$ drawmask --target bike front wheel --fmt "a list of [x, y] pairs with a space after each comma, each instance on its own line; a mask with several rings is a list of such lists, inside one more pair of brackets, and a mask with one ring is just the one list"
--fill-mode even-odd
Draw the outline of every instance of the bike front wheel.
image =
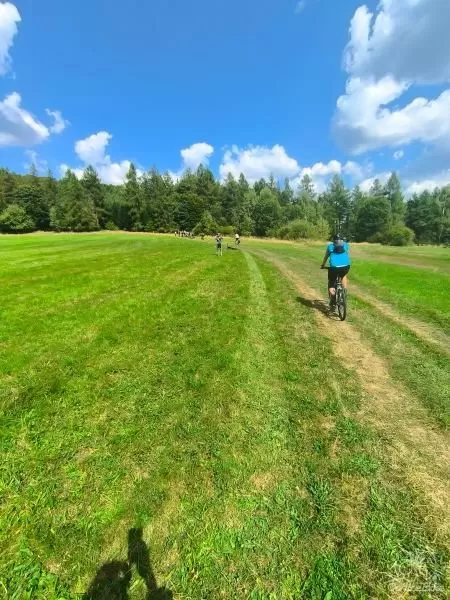
[[347, 316], [347, 294], [345, 289], [340, 287], [337, 291], [337, 304], [339, 317], [341, 321], [345, 321], [345, 320]]

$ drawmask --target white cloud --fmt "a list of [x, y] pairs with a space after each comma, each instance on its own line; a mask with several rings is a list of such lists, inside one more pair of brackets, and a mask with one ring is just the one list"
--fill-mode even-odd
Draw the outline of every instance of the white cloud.
[[276, 179], [285, 178], [292, 178], [298, 175], [300, 171], [300, 166], [294, 158], [289, 157], [284, 148], [280, 145], [276, 145], [271, 148], [260, 146], [250, 146], [244, 149], [239, 148], [235, 146], [225, 151], [222, 162], [219, 169], [220, 176], [223, 180], [230, 173], [237, 179], [242, 172], [245, 175], [249, 182], [253, 183], [262, 178], [269, 178], [272, 174]]
[[317, 192], [321, 192], [325, 190], [332, 177], [336, 175], [347, 175], [352, 179], [352, 183], [357, 183], [366, 177], [372, 171], [373, 165], [370, 163], [366, 164], [362, 164], [352, 161], [348, 161], [344, 164], [336, 160], [332, 160], [327, 163], [318, 162], [310, 167], [306, 167], [302, 168], [298, 176], [291, 181], [292, 187], [297, 188], [300, 184], [302, 179], [305, 175], [309, 175], [313, 182]]
[[22, 20], [16, 7], [11, 3], [7, 2], [5, 3], [0, 3], [0, 75], [5, 75], [10, 70], [11, 64], [11, 59], [9, 51], [13, 43], [13, 40], [18, 30], [17, 24]]
[[54, 124], [49, 127], [49, 132], [57, 134], [62, 133], [68, 125], [70, 125], [69, 121], [65, 120], [62, 115], [61, 111], [53, 111], [49, 109], [46, 109], [46, 114], [54, 118]]
[[404, 156], [404, 152], [403, 150], [399, 150], [395, 152], [394, 152], [393, 156], [394, 160], [399, 160], [403, 158]]
[[[101, 131], [75, 143], [75, 151], [78, 157], [84, 164], [84, 166], [91, 165], [95, 168], [101, 180], [105, 183], [115, 185], [119, 185], [123, 183], [131, 164], [130, 160], [124, 160], [120, 162], [113, 162], [110, 156], [106, 154], [106, 149], [112, 138], [112, 136], [109, 132]], [[70, 168], [73, 173], [79, 178], [83, 175], [84, 168], [72, 168], [65, 164], [61, 164], [60, 169], [62, 176]], [[142, 171], [137, 169], [138, 176], [142, 176]]]
[[388, 107], [392, 102], [397, 101], [415, 84], [446, 83], [450, 81], [450, 37], [447, 32], [450, 15], [450, 2], [446, 0], [381, 0], [376, 14], [370, 12], [365, 5], [357, 9], [351, 22], [349, 43], [344, 54], [344, 66], [349, 75], [345, 94], [338, 99], [334, 127], [339, 142], [349, 151], [356, 154], [386, 146], [394, 147], [408, 144], [415, 141], [434, 144], [450, 135], [450, 90], [446, 90], [434, 99], [416, 98], [403, 107]]
[[420, 193], [424, 191], [433, 191], [437, 187], [443, 187], [450, 184], [450, 169], [448, 169], [434, 175], [434, 177], [418, 181], [411, 181], [407, 182], [406, 193], [409, 196], [415, 193]]
[[350, 176], [353, 180], [357, 182], [361, 180], [369, 174], [373, 170], [373, 165], [370, 163], [363, 165], [353, 161], [348, 161], [343, 167], [343, 173]]
[[354, 76], [380, 79], [389, 73], [396, 81], [408, 81], [423, 84], [438, 83], [450, 81], [450, 37], [447, 32], [450, 21], [450, 2], [446, 0], [380, 0], [376, 14], [370, 12], [366, 6], [358, 7], [350, 24], [350, 39], [344, 54], [345, 69]]
[[383, 186], [389, 179], [392, 173], [388, 172], [382, 172], [373, 177], [366, 179], [359, 184], [360, 189], [364, 192], [368, 193], [377, 178]]
[[35, 118], [31, 113], [22, 108], [21, 103], [21, 96], [15, 92], [5, 98], [0, 104], [0, 146], [31, 146], [45, 141], [50, 135], [49, 129]]
[[385, 106], [398, 98], [409, 88], [408, 84], [395, 81], [392, 77], [387, 76], [378, 81], [353, 78], [348, 81], [346, 94], [338, 99], [335, 128], [343, 145], [351, 152], [358, 154], [381, 147], [406, 145], [414, 141], [434, 142], [450, 135], [450, 90], [446, 90], [436, 99], [417, 98], [401, 109], [390, 109]]
[[208, 166], [210, 158], [214, 152], [214, 147], [207, 143], [202, 142], [192, 144], [190, 147], [183, 149], [180, 152], [182, 159], [182, 166], [177, 172], [169, 171], [169, 174], [174, 182], [177, 182], [187, 170], [196, 171], [200, 165]]
[[299, 0], [297, 3], [295, 10], [296, 15], [297, 14], [300, 14], [306, 7], [306, 0]]
[[209, 160], [214, 152], [214, 148], [210, 144], [204, 143], [196, 143], [187, 148], [181, 150], [181, 154], [183, 161], [185, 170], [188, 168], [194, 171], [202, 164], [205, 166], [209, 164]]
[[75, 144], [75, 151], [78, 157], [85, 163], [94, 165], [103, 164], [106, 162], [110, 162], [110, 157], [106, 155], [106, 148], [113, 137], [109, 132], [101, 131], [86, 138], [78, 141]]

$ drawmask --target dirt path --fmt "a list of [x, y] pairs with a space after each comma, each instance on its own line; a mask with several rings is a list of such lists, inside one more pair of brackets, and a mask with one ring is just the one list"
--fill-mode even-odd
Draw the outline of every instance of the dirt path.
[[450, 436], [433, 428], [433, 424], [423, 406], [400, 385], [391, 380], [387, 363], [372, 350], [363, 340], [357, 329], [347, 322], [334, 324], [326, 314], [326, 304], [323, 299], [280, 259], [272, 253], [258, 250], [257, 254], [277, 267], [284, 276], [294, 284], [303, 302], [316, 309], [315, 316], [322, 334], [332, 340], [335, 354], [347, 368], [357, 373], [360, 379], [365, 399], [359, 412], [359, 417], [365, 422], [376, 428], [387, 442], [386, 449], [390, 456], [391, 463], [400, 473], [404, 473], [409, 483], [426, 497], [435, 516], [439, 530], [445, 535], [450, 535], [450, 506], [448, 500], [450, 496]]
[[389, 305], [368, 295], [360, 288], [352, 283], [352, 295], [362, 300], [396, 323], [404, 327], [426, 342], [436, 347], [445, 354], [450, 357], [450, 337], [443, 332], [438, 330], [427, 324], [414, 318], [401, 315], [397, 312]]

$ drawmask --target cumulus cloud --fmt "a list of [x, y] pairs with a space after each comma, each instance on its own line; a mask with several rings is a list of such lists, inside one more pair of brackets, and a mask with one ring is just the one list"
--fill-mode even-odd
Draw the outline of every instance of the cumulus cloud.
[[346, 70], [354, 76], [382, 78], [388, 73], [397, 81], [413, 81], [420, 84], [442, 83], [450, 80], [450, 37], [448, 33], [448, 24], [450, 20], [450, 2], [446, 0], [381, 0], [376, 13], [371, 13], [366, 6], [358, 7], [350, 24], [350, 39], [344, 54], [344, 63]]
[[382, 172], [373, 177], [363, 180], [359, 185], [360, 189], [364, 192], [368, 193], [372, 187], [372, 186], [377, 178], [383, 186], [389, 179], [392, 173], [388, 172]]
[[358, 183], [363, 179], [371, 172], [373, 167], [371, 163], [364, 164], [360, 164], [354, 161], [348, 161], [343, 164], [340, 161], [332, 160], [327, 163], [320, 162], [316, 163], [310, 167], [306, 167], [302, 168], [298, 176], [294, 178], [291, 183], [295, 189], [298, 186], [305, 175], [310, 176], [313, 182], [317, 192], [321, 192], [325, 190], [332, 177], [336, 175], [351, 177], [352, 183]]
[[404, 152], [403, 150], [399, 150], [395, 152], [394, 152], [393, 156], [394, 160], [399, 160], [403, 158], [404, 156]]
[[18, 29], [17, 25], [21, 20], [20, 14], [16, 7], [11, 3], [7, 2], [5, 3], [0, 3], [0, 75], [5, 75], [10, 70], [11, 64], [11, 59], [9, 51], [12, 46], [14, 37], [17, 33]]
[[[113, 162], [110, 155], [106, 154], [106, 150], [113, 136], [108, 132], [102, 131], [75, 142], [75, 151], [79, 159], [84, 163], [84, 167], [90, 165], [95, 168], [101, 180], [105, 183], [115, 185], [119, 185], [123, 183], [131, 164], [130, 160], [124, 160], [120, 162]], [[65, 164], [61, 164], [60, 169], [62, 176], [69, 168], [80, 179], [85, 168], [72, 168]], [[137, 169], [138, 176], [142, 175], [142, 171]]]
[[450, 90], [443, 91], [436, 99], [416, 98], [403, 107], [389, 106], [399, 99], [416, 84], [427, 84], [446, 83], [450, 81], [450, 38], [447, 34], [447, 25], [450, 20], [450, 2], [446, 0], [381, 0], [376, 13], [371, 13], [365, 5], [356, 10], [350, 26], [350, 39], [344, 54], [344, 66], [349, 75], [345, 94], [339, 98], [333, 125], [337, 139], [351, 153], [358, 154], [381, 147], [406, 145], [414, 141], [436, 144], [450, 135]]
[[271, 148], [262, 146], [252, 146], [242, 149], [236, 146], [226, 150], [221, 164], [219, 170], [221, 178], [225, 179], [230, 172], [237, 179], [242, 172], [248, 180], [252, 183], [262, 178], [269, 178], [272, 174], [276, 179], [285, 178], [294, 178], [300, 171], [300, 166], [294, 158], [289, 157], [283, 146], [276, 145]]
[[407, 182], [406, 193], [409, 196], [416, 193], [420, 193], [424, 191], [433, 191], [435, 188], [450, 185], [450, 169], [448, 169], [435, 174], [434, 177], [428, 179], [424, 179], [420, 181], [411, 181]]
[[51, 133], [59, 134], [63, 132], [68, 125], [70, 125], [69, 121], [64, 119], [61, 112], [57, 110], [53, 111], [49, 109], [46, 109], [46, 113], [51, 117], [53, 117], [54, 121], [53, 125], [48, 128]]
[[390, 109], [385, 106], [398, 98], [409, 88], [408, 84], [395, 81], [390, 75], [378, 81], [355, 78], [350, 79], [347, 85], [346, 94], [338, 99], [335, 126], [339, 137], [344, 146], [351, 152], [358, 154], [381, 147], [406, 145], [414, 141], [434, 142], [450, 135], [450, 90], [446, 90], [436, 99], [417, 98], [401, 109]]
[[46, 140], [50, 135], [49, 129], [21, 106], [22, 99], [18, 93], [14, 92], [5, 98], [0, 104], [0, 146], [30, 146], [38, 144]]
[[214, 152], [214, 147], [209, 144], [204, 142], [191, 144], [191, 146], [181, 150], [180, 152], [182, 159], [182, 164], [179, 170], [176, 172], [168, 171], [173, 181], [177, 182], [187, 170], [196, 171], [200, 165], [209, 166], [209, 161]]
[[292, 187], [297, 188], [305, 174], [310, 176], [318, 192], [323, 191], [334, 175], [345, 175], [351, 178], [353, 182], [358, 182], [371, 172], [372, 167], [370, 163], [363, 165], [353, 161], [349, 161], [344, 164], [336, 160], [331, 160], [327, 163], [318, 162], [310, 166], [301, 166], [296, 159], [288, 155], [283, 146], [276, 145], [271, 148], [263, 146], [250, 146], [243, 149], [235, 145], [225, 151], [219, 170], [221, 179], [224, 180], [230, 172], [237, 179], [242, 172], [249, 182], [253, 183], [263, 178], [267, 180], [272, 174], [276, 180], [288, 179]]
[[201, 143], [196, 143], [187, 148], [181, 150], [181, 154], [184, 164], [184, 168], [188, 168], [194, 171], [202, 164], [206, 166], [209, 164], [209, 160], [214, 152], [214, 148], [209, 144], [203, 142]]
[[105, 131], [101, 131], [86, 138], [78, 141], [75, 144], [75, 151], [78, 157], [85, 163], [94, 165], [103, 164], [106, 162], [110, 162], [110, 157], [106, 155], [106, 149], [112, 138], [111, 134]]

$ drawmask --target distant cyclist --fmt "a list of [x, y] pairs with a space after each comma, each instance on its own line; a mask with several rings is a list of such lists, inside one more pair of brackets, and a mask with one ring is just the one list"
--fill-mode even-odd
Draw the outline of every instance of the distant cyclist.
[[216, 245], [216, 252], [217, 256], [222, 256], [222, 246], [223, 238], [222, 234], [218, 233], [217, 234], [215, 239]]
[[240, 245], [240, 237], [239, 233], [236, 232], [235, 237], [235, 245], [238, 246]]
[[329, 258], [330, 267], [328, 271], [328, 288], [332, 304], [334, 304], [336, 292], [337, 278], [340, 277], [344, 288], [347, 289], [348, 285], [348, 274], [350, 270], [351, 264], [349, 253], [349, 245], [340, 234], [336, 234], [333, 239], [332, 243], [327, 246], [324, 258], [321, 267], [324, 268]]

